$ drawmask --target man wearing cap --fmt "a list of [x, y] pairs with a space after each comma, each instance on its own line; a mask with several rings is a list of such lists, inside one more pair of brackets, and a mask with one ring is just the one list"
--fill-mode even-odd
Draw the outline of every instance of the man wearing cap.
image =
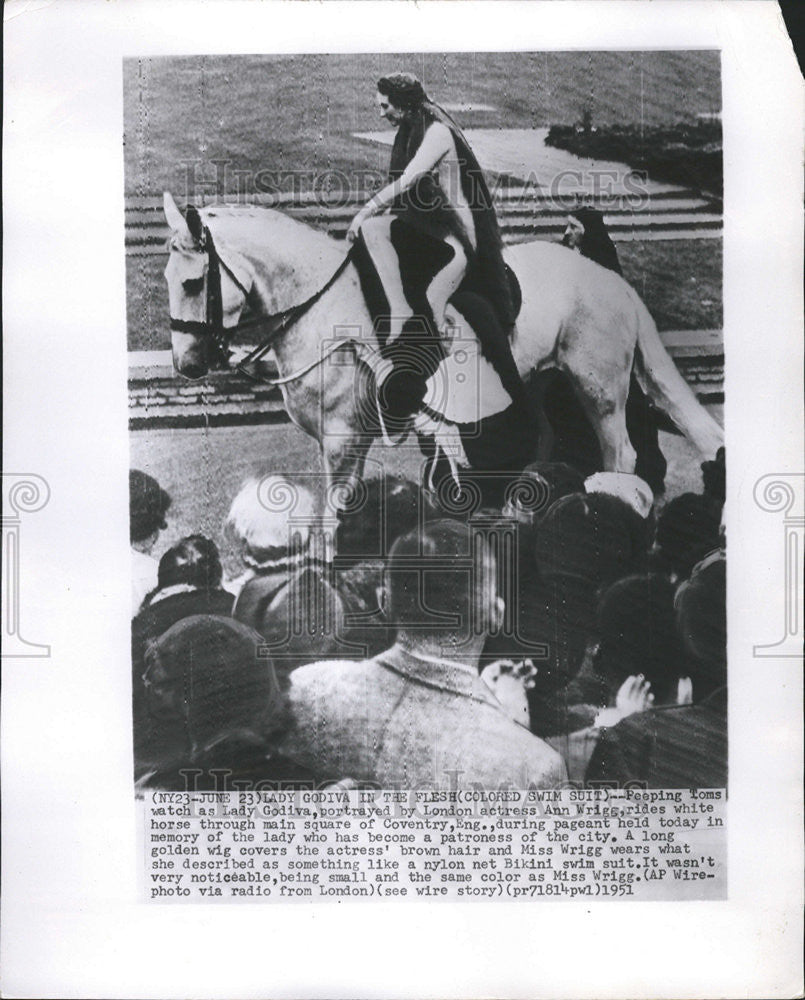
[[144, 705], [135, 719], [134, 741], [137, 788], [210, 791], [236, 787], [295, 787], [310, 784], [311, 775], [276, 753], [275, 744], [286, 725], [285, 705], [271, 660], [263, 654], [261, 635], [228, 617], [202, 613], [179, 620], [149, 645], [145, 655], [143, 682], [145, 693]]
[[230, 582], [230, 590], [236, 591], [233, 617], [262, 634], [281, 681], [296, 667], [325, 657], [362, 655], [362, 647], [350, 645], [345, 638], [345, 602], [332, 581], [331, 567], [324, 561], [325, 552], [315, 550], [322, 537], [316, 529], [320, 522], [313, 494], [306, 486], [280, 475], [269, 475], [246, 482], [233, 502], [225, 526], [225, 533], [238, 547], [247, 571], [238, 580]]

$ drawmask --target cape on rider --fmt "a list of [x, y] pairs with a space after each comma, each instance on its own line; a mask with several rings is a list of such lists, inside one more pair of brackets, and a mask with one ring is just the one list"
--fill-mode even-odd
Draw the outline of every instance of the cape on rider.
[[[484, 297], [492, 307], [484, 322], [473, 322], [484, 352], [493, 364], [513, 402], [527, 414], [528, 398], [511, 353], [509, 334], [516, 317], [508, 274], [502, 256], [502, 241], [489, 189], [476, 159], [459, 127], [443, 109], [429, 99], [418, 79], [409, 73], [396, 73], [378, 80], [376, 100], [382, 117], [398, 130], [392, 149], [388, 184], [375, 194], [355, 216], [346, 235], [353, 242], [360, 235], [384, 293], [389, 317], [384, 354], [392, 363], [392, 374], [384, 383], [387, 412], [404, 419], [420, 406], [425, 390], [425, 377], [435, 371], [441, 356], [442, 343], [452, 338], [445, 310], [452, 295], [463, 286]], [[419, 377], [411, 372], [412, 353], [418, 355], [423, 365]], [[417, 275], [424, 280], [424, 295], [413, 291]], [[422, 337], [423, 321], [432, 338]], [[396, 375], [396, 390], [388, 390]]]

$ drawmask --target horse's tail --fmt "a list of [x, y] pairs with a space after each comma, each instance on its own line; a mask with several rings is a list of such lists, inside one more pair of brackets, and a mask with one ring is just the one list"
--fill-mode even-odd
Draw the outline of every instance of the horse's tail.
[[677, 368], [661, 341], [655, 324], [648, 310], [636, 292], [629, 288], [637, 310], [637, 340], [635, 354], [635, 373], [642, 387], [654, 403], [669, 416], [676, 425], [693, 443], [705, 458], [714, 458], [718, 449], [724, 443], [722, 429], [703, 407]]

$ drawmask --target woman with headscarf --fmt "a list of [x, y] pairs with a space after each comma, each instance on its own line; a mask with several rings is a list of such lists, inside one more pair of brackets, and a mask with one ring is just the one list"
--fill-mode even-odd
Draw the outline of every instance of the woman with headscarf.
[[[387, 300], [389, 321], [387, 345], [404, 340], [415, 310], [434, 326], [431, 332], [447, 340], [451, 339], [445, 309], [451, 297], [465, 281], [491, 304], [492, 314], [477, 332], [484, 350], [514, 402], [527, 405], [524, 388], [512, 356], [508, 335], [516, 317], [512, 289], [502, 255], [502, 240], [492, 200], [483, 173], [460, 128], [444, 110], [429, 99], [417, 77], [405, 72], [379, 78], [376, 98], [380, 113], [397, 131], [392, 150], [388, 184], [375, 194], [352, 220], [347, 236], [353, 242], [360, 233]], [[424, 349], [426, 360], [425, 376], [432, 374], [442, 357], [439, 341]], [[397, 409], [413, 411], [421, 401], [422, 395]], [[414, 286], [424, 284], [424, 295]], [[391, 215], [378, 214], [391, 208]]]
[[583, 256], [620, 275], [622, 271], [615, 246], [607, 230], [602, 213], [596, 209], [584, 207], [571, 213], [568, 218], [568, 223], [562, 241], [565, 246], [579, 251]]

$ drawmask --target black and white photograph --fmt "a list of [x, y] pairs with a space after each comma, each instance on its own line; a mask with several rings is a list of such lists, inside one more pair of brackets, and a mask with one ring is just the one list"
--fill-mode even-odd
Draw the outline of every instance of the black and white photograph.
[[[3, 571], [4, 996], [648, 996], [797, 995], [801, 890], [802, 516], [802, 79], [776, 2], [282, 2], [9, 4], [4, 155], [4, 376]], [[677, 960], [658, 964], [671, 939]]]
[[[721, 77], [718, 51], [611, 51], [131, 59], [124, 63], [127, 300], [131, 444], [132, 646], [135, 773], [140, 788], [222, 790], [223, 771], [270, 786], [347, 781], [384, 788], [471, 786], [548, 788], [591, 781], [653, 788], [727, 788], [727, 746], [723, 387]], [[270, 122], [245, 110], [256, 93], [271, 110]]]

